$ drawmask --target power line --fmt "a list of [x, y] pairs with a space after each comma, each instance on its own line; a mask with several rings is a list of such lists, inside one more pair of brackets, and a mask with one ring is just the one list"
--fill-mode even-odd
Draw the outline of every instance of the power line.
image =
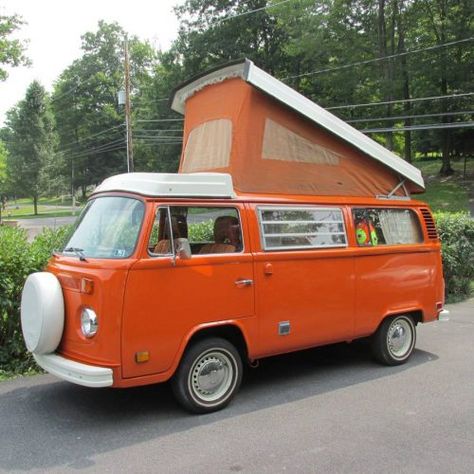
[[134, 121], [137, 123], [146, 123], [151, 122], [149, 123], [158, 122], [171, 122], [182, 121], [185, 119], [179, 118], [174, 118], [170, 119], [141, 119]]
[[358, 131], [364, 133], [392, 132], [399, 132], [411, 130], [425, 130], [446, 129], [465, 128], [469, 128], [474, 127], [474, 121], [469, 122], [457, 122], [448, 124], [444, 123], [438, 123], [430, 124], [399, 127], [376, 128], [370, 129], [363, 129]]
[[110, 131], [124, 126], [126, 124], [120, 124], [115, 126], [114, 126], [107, 129], [80, 139], [76, 141], [71, 142], [65, 145], [63, 145], [63, 150], [67, 149], [69, 145], [75, 145], [78, 143], [89, 140], [92, 138], [102, 135]]
[[232, 15], [229, 15], [220, 19], [216, 20], [209, 24], [209, 26], [214, 26], [221, 23], [229, 20], [232, 19], [245, 16], [265, 10], [276, 7], [283, 4], [287, 3], [293, 0], [282, 0], [282, 1], [261, 7], [248, 11]]
[[90, 151], [100, 151], [111, 146], [115, 146], [121, 144], [125, 146], [125, 142], [124, 138], [119, 139], [95, 146], [93, 146], [84, 150], [79, 150], [70, 154], [69, 156], [72, 157], [86, 153]]
[[181, 136], [177, 136], [169, 135], [167, 136], [152, 138], [145, 136], [134, 136], [134, 138], [151, 141], [156, 141], [175, 140], [182, 140], [182, 138]]
[[146, 141], [158, 141], [177, 140], [182, 141], [182, 136], [174, 136], [172, 135], [160, 137], [156, 137], [144, 136], [139, 135], [133, 137], [139, 139]]
[[110, 147], [106, 149], [94, 150], [93, 149], [84, 151], [84, 152], [71, 157], [71, 158], [75, 159], [82, 158], [86, 156], [91, 155], [91, 156], [120, 150], [125, 150], [126, 146], [127, 145], [123, 144], [121, 145], [115, 145]]
[[413, 50], [372, 59], [360, 61], [339, 66], [332, 67], [301, 74], [297, 75], [289, 76], [282, 79], [282, 81], [324, 73], [348, 68], [356, 66], [368, 64], [382, 61], [394, 58], [408, 55], [437, 49], [451, 46], [462, 43], [467, 42], [474, 40], [474, 37], [464, 39], [441, 44], [415, 50]]
[[135, 134], [136, 133], [140, 133], [144, 132], [148, 133], [163, 132], [183, 132], [183, 129], [173, 129], [169, 128], [171, 129], [134, 129]]
[[145, 137], [137, 137], [137, 140], [140, 140], [144, 142], [156, 142], [160, 143], [171, 142], [178, 142], [182, 143], [183, 139], [182, 141], [179, 137], [172, 137], [155, 140], [148, 139]]
[[363, 123], [385, 121], [391, 121], [409, 119], [426, 118], [433, 117], [452, 116], [463, 115], [474, 114], [474, 110], [470, 111], [465, 111], [451, 112], [441, 113], [427, 114], [413, 115], [395, 116], [391, 116], [372, 118], [365, 118], [349, 120], [346, 120], [346, 123]]
[[469, 93], [453, 94], [452, 95], [436, 96], [424, 97], [420, 98], [402, 99], [390, 101], [386, 101], [366, 103], [362, 103], [356, 104], [335, 106], [331, 107], [327, 107], [326, 110], [331, 110], [351, 108], [366, 107], [392, 104], [396, 103], [413, 102], [432, 100], [440, 100], [445, 99], [456, 98], [474, 95], [474, 91]]
[[[73, 154], [80, 151], [85, 148], [90, 147], [102, 146], [104, 143], [94, 141], [91, 142], [83, 143], [76, 146], [72, 146], [68, 148], [58, 150], [58, 153], [67, 154]], [[115, 135], [116, 131], [112, 136], [107, 137], [107, 139], [111, 139], [117, 141], [117, 142], [122, 141], [126, 140], [125, 139], [121, 134], [119, 135]], [[105, 145], [106, 144], [111, 143], [106, 141]]]
[[54, 102], [55, 101], [59, 100], [75, 91], [81, 86], [88, 83], [89, 82], [94, 78], [95, 78], [97, 73], [101, 71], [99, 70], [92, 74], [86, 79], [83, 82], [79, 76], [75, 76], [78, 78], [78, 83], [74, 86], [65, 92], [60, 94], [57, 96], [53, 96], [51, 100]]

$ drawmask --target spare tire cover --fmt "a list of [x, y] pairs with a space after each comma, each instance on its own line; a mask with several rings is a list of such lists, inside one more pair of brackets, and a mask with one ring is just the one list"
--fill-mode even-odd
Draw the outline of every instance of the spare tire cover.
[[24, 339], [28, 350], [36, 354], [47, 354], [55, 351], [61, 340], [64, 324], [64, 303], [63, 296], [60, 284], [56, 276], [48, 272], [37, 272], [28, 276], [23, 289], [21, 303], [21, 322]]

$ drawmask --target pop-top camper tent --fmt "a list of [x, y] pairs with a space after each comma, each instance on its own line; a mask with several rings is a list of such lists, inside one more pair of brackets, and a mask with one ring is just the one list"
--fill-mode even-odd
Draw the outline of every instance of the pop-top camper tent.
[[420, 171], [346, 123], [257, 67], [250, 60], [243, 60], [214, 70], [191, 80], [176, 89], [172, 97], [172, 109], [184, 115], [184, 140], [179, 172], [184, 173], [209, 171], [231, 173], [236, 191], [244, 193], [261, 193], [399, 197], [424, 191], [424, 183]]

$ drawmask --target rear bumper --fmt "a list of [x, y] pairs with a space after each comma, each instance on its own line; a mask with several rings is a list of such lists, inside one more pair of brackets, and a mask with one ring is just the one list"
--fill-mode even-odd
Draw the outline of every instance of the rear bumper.
[[441, 321], [449, 321], [449, 317], [450, 313], [449, 310], [444, 309], [439, 313], [438, 318], [438, 320]]
[[60, 378], [73, 383], [89, 387], [105, 387], [112, 386], [113, 382], [113, 372], [110, 368], [94, 366], [85, 364], [70, 360], [56, 354], [49, 354], [41, 355], [33, 354], [38, 365], [48, 372]]

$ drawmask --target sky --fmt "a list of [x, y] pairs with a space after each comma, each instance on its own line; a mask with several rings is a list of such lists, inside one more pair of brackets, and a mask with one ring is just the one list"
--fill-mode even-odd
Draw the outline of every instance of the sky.
[[29, 40], [28, 48], [26, 53], [32, 62], [31, 67], [8, 68], [9, 76], [7, 80], [0, 83], [0, 126], [3, 125], [6, 111], [24, 97], [28, 85], [34, 80], [39, 80], [50, 92], [54, 82], [65, 68], [81, 55], [81, 35], [88, 31], [95, 31], [99, 20], [116, 21], [129, 33], [150, 41], [156, 47], [166, 51], [177, 34], [178, 22], [173, 11], [174, 5], [183, 3], [183, 0], [83, 0], [79, 1], [65, 0], [0, 0], [0, 14], [20, 14], [26, 23], [14, 37]]

